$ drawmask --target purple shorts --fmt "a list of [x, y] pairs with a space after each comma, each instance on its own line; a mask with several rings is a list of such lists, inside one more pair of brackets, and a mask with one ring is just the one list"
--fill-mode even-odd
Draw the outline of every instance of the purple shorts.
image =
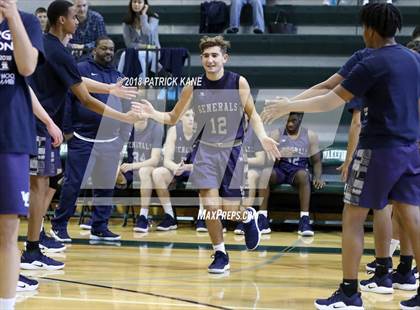
[[221, 148], [200, 144], [198, 148], [194, 162], [194, 168], [191, 174], [190, 180], [192, 184], [191, 188], [202, 189], [219, 189], [219, 195], [224, 198], [231, 199], [241, 199], [243, 196], [244, 172], [245, 165], [241, 151], [241, 145], [230, 148]]
[[349, 177], [345, 188], [344, 197], [344, 203], [366, 208], [378, 209], [382, 209], [387, 205], [389, 200], [412, 205], [420, 206], [420, 153], [416, 144], [412, 145], [392, 148], [374, 149], [358, 149], [349, 169]]
[[62, 168], [60, 156], [60, 148], [54, 148], [52, 145], [52, 138], [48, 135], [46, 136], [36, 136], [37, 143], [38, 155], [30, 159], [30, 175], [35, 176], [56, 176], [62, 172]]
[[309, 176], [309, 170], [304, 167], [302, 167], [287, 163], [280, 161], [280, 163], [275, 164], [273, 168], [274, 173], [275, 171], [276, 177], [276, 183], [279, 184], [286, 184], [293, 185], [293, 183], [295, 176], [298, 171], [302, 170], [306, 171]]
[[14, 214], [27, 216], [29, 203], [29, 154], [4, 153], [0, 153], [0, 214]]

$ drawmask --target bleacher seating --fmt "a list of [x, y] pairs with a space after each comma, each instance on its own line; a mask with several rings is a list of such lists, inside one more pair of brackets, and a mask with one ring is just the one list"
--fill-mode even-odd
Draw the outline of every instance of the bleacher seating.
[[[348, 57], [356, 50], [363, 47], [363, 41], [361, 35], [361, 29], [358, 25], [358, 14], [359, 8], [355, 6], [336, 6], [328, 7], [317, 5], [279, 5], [265, 7], [265, 14], [266, 24], [275, 19], [276, 12], [280, 9], [288, 13], [288, 20], [298, 26], [298, 35], [264, 34], [257, 37], [253, 34], [225, 35], [232, 43], [231, 55], [256, 55], [261, 58], [277, 55], [291, 55], [315, 59], [317, 56]], [[313, 67], [287, 66], [287, 63], [275, 62], [269, 66], [265, 65], [257, 67], [244, 59], [239, 66], [232, 66], [227, 68], [245, 75], [251, 83], [251, 87], [260, 88], [304, 88], [310, 86], [335, 72], [339, 66], [325, 62], [324, 66], [317, 66], [315, 71]], [[185, 47], [191, 52], [193, 60], [199, 55], [198, 42], [201, 36], [198, 32], [200, 14], [199, 1], [196, 5], [156, 5], [152, 8], [160, 15], [160, 41], [163, 47]], [[117, 48], [124, 47], [121, 31], [121, 22], [126, 10], [126, 5], [110, 6], [101, 6], [91, 7], [103, 15], [107, 23], [108, 31], [116, 43]], [[420, 6], [414, 7], [403, 7], [401, 9], [404, 19], [404, 28], [399, 40], [403, 45], [409, 41], [409, 35], [414, 27], [418, 22], [420, 14]], [[246, 7], [242, 16], [242, 24], [251, 24], [251, 7]], [[201, 73], [201, 67], [197, 62], [192, 68], [192, 75]]]

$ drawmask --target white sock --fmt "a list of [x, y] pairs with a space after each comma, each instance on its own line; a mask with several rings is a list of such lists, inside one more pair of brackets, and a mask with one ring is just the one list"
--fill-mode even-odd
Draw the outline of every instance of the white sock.
[[15, 301], [16, 298], [14, 298], [4, 299], [0, 298], [0, 309], [3, 310], [12, 310], [14, 309]]
[[309, 216], [309, 212], [307, 211], [301, 211], [300, 213], [300, 217], [307, 216]]
[[226, 254], [225, 245], [224, 243], [221, 243], [217, 245], [213, 245], [213, 248], [215, 252], [218, 251], [220, 251]]
[[396, 250], [396, 249], [400, 243], [400, 241], [395, 239], [391, 239], [390, 248], [390, 256], [392, 257], [394, 253]]
[[204, 209], [204, 207], [200, 198], [199, 207], [199, 211], [198, 215], [201, 216], [203, 216], [205, 214]]
[[247, 212], [247, 217], [244, 221], [243, 219], [243, 223], [249, 223], [253, 218], [253, 213], [249, 211], [245, 211]]
[[173, 219], [174, 218], [174, 214], [171, 203], [169, 203], [162, 205], [163, 208], [165, 213], [170, 215]]
[[263, 215], [267, 218], [268, 216], [268, 211], [266, 210], [260, 210], [259, 213]]
[[392, 4], [392, 0], [387, 0], [387, 3]]
[[365, 5], [369, 3], [369, 0], [364, 0], [363, 3], [363, 5]]
[[140, 211], [140, 216], [142, 216], [142, 215], [146, 217], [147, 219], [149, 210], [148, 208], [141, 208]]

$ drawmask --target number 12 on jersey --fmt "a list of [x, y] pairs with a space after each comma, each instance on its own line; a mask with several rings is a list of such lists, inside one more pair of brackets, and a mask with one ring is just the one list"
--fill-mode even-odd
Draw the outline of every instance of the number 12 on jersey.
[[221, 116], [216, 118], [212, 117], [210, 120], [211, 124], [211, 133], [214, 134], [223, 135], [227, 134], [227, 120], [225, 116]]

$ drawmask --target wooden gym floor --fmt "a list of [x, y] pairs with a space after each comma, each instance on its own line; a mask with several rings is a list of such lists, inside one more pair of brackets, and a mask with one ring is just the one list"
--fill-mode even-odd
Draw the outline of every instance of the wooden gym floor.
[[[175, 231], [157, 232], [153, 229], [147, 234], [132, 233], [132, 223], [123, 229], [118, 221], [114, 221], [110, 227], [112, 231], [122, 234], [122, 242], [103, 244], [89, 244], [89, 232], [80, 230], [75, 222], [70, 225], [69, 232], [74, 241], [64, 253], [49, 255], [66, 263], [64, 271], [22, 271], [24, 275], [31, 276], [39, 280], [40, 286], [37, 292], [18, 293], [16, 309], [46, 310], [53, 309], [89, 309], [250, 309], [314, 309], [313, 302], [315, 298], [329, 297], [338, 286], [341, 278], [340, 232], [316, 232], [314, 239], [299, 239], [296, 232], [274, 232], [264, 238], [258, 251], [250, 252], [245, 250], [243, 236], [235, 236], [231, 230], [225, 236], [231, 267], [230, 273], [223, 275], [209, 275], [206, 270], [212, 253], [207, 233], [197, 233], [191, 225], [185, 224]], [[381, 295], [362, 293], [366, 309], [398, 309], [399, 300], [409, 298], [415, 293], [398, 291], [391, 295]], [[367, 280], [368, 276], [364, 271], [364, 265], [372, 260], [373, 248], [372, 234], [368, 234], [365, 240], [366, 251], [362, 259], [359, 278]], [[26, 234], [26, 221], [21, 224], [20, 237]], [[394, 264], [398, 263], [398, 258], [394, 257]], [[47, 231], [51, 225], [46, 222]]]

